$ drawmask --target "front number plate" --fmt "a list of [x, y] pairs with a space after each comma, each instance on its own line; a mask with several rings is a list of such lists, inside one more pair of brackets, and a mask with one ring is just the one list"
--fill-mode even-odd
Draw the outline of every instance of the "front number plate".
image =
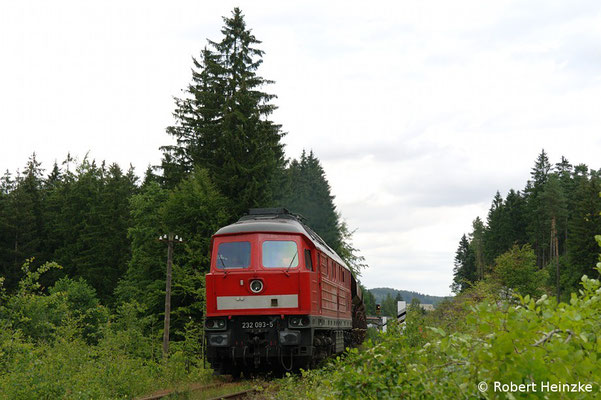
[[244, 329], [260, 329], [273, 328], [274, 326], [274, 322], [272, 321], [243, 321], [241, 324], [241, 328]]

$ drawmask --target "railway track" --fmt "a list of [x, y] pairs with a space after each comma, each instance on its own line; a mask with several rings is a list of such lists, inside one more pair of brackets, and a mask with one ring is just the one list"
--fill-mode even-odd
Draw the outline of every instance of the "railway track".
[[[183, 389], [172, 389], [162, 390], [146, 396], [135, 398], [138, 400], [159, 400], [171, 395], [184, 392], [192, 394], [197, 393], [201, 396], [200, 393], [209, 391], [222, 390], [227, 393], [211, 397], [201, 397], [208, 400], [227, 399], [244, 399], [253, 394], [259, 392], [255, 388], [240, 390], [240, 382], [232, 382], [231, 379], [226, 381], [203, 385], [191, 385]], [[227, 386], [232, 386], [232, 391], [228, 393]]]
[[246, 390], [233, 393], [227, 395], [223, 395], [209, 399], [209, 400], [236, 399], [246, 399], [249, 395], [257, 393], [257, 389], [250, 389]]

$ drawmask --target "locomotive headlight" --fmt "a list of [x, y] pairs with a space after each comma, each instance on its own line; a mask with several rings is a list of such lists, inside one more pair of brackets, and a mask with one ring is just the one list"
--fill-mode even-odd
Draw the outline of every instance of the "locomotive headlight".
[[229, 334], [227, 333], [212, 333], [208, 335], [208, 338], [209, 346], [218, 347], [224, 347], [228, 346], [229, 342]]
[[205, 323], [205, 326], [207, 330], [221, 330], [225, 329], [226, 325], [226, 321], [223, 319], [207, 319]]
[[292, 327], [307, 327], [309, 324], [309, 318], [306, 316], [294, 316], [289, 318], [289, 326]]
[[258, 293], [262, 291], [264, 286], [262, 281], [257, 279], [250, 281], [250, 290], [254, 293]]

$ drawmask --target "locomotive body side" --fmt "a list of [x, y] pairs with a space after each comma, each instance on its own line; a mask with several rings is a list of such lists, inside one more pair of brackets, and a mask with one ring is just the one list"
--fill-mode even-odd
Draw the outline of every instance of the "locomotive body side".
[[206, 318], [207, 356], [214, 369], [221, 373], [237, 374], [257, 370], [288, 370], [298, 367], [307, 368], [316, 361], [335, 353], [341, 352], [352, 343], [354, 301], [352, 297], [354, 280], [349, 270], [335, 253], [314, 238], [314, 234], [295, 219], [287, 218], [256, 219], [244, 220], [221, 229], [213, 236], [210, 273], [206, 275]]

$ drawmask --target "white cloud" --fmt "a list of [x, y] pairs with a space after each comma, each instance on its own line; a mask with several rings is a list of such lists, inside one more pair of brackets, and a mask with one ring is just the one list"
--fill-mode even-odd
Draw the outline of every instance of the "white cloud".
[[[363, 274], [367, 287], [382, 285], [448, 295], [454, 253], [459, 239], [477, 215], [484, 216], [495, 190], [522, 189], [535, 157], [544, 146], [555, 162], [561, 155], [596, 168], [601, 140], [598, 101], [601, 95], [601, 7], [597, 1], [538, 1], [530, 2], [508, 1], [495, 2], [467, 1], [382, 2], [369, 6], [363, 2], [287, 2], [259, 1], [242, 5], [248, 23], [266, 51], [261, 74], [277, 82], [267, 90], [278, 95], [275, 119], [284, 126], [288, 156], [297, 157], [303, 148], [313, 149], [323, 162], [339, 207], [352, 228], [357, 228], [356, 241], [372, 267]], [[190, 81], [191, 57], [198, 54], [209, 38], [220, 38], [221, 16], [228, 15], [236, 3], [178, 2], [52, 2], [35, 1], [0, 4], [0, 133], [0, 170], [20, 168], [34, 150], [48, 169], [55, 158], [62, 159], [68, 151], [82, 156], [90, 149], [92, 157], [136, 166], [139, 173], [161, 159], [158, 147], [170, 142], [164, 130], [172, 121], [173, 99]]]

